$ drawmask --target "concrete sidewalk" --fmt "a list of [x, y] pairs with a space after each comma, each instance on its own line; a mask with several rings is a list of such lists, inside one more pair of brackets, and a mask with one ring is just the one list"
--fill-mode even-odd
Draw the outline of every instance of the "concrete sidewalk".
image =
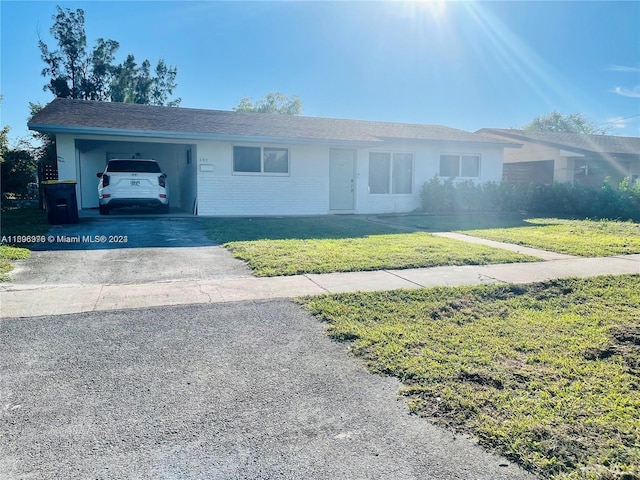
[[[442, 267], [415, 269], [302, 275], [282, 277], [259, 278], [248, 276], [212, 279], [112, 285], [7, 285], [0, 293], [0, 318], [17, 317], [28, 317], [133, 308], [174, 305], [201, 304], [263, 299], [290, 298], [306, 295], [361, 291], [378, 291], [402, 288], [473, 285], [489, 283], [529, 283], [564, 277], [585, 277], [609, 274], [640, 274], [640, 254], [599, 258], [583, 258], [549, 253], [548, 260], [534, 263], [522, 263], [476, 266]], [[523, 253], [523, 247], [509, 246]]]

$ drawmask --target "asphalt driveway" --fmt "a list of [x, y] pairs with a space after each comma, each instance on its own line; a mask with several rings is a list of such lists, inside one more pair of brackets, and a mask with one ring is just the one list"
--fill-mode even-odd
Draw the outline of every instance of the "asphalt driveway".
[[47, 235], [47, 241], [33, 246], [31, 258], [16, 262], [16, 268], [11, 274], [11, 283], [23, 285], [93, 285], [143, 283], [163, 281], [211, 279], [250, 276], [250, 272], [243, 262], [234, 259], [230, 253], [213, 242], [205, 235], [199, 218], [190, 216], [132, 215], [115, 215], [107, 217], [89, 216], [85, 215], [78, 224], [52, 226]]
[[395, 398], [399, 383], [390, 378], [372, 375], [347, 354], [347, 345], [330, 341], [323, 332], [323, 325], [290, 302], [282, 300], [103, 312], [25, 319], [3, 319], [0, 328], [0, 478], [193, 479], [482, 479], [532, 479], [503, 459], [485, 452], [468, 438], [456, 436], [408, 413], [403, 400]]

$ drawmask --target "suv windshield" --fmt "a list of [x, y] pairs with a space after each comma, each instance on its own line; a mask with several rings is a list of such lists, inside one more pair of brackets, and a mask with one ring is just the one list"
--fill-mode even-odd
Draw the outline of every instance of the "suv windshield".
[[128, 172], [151, 173], [161, 173], [161, 170], [158, 164], [154, 161], [123, 160], [110, 160], [107, 167], [107, 172]]

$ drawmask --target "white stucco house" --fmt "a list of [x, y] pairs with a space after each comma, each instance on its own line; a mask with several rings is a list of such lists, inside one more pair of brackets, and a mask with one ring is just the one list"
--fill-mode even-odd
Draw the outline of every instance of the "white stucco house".
[[441, 126], [236, 112], [76, 100], [57, 98], [28, 121], [29, 129], [56, 135], [59, 180], [76, 180], [79, 209], [98, 208], [97, 175], [111, 158], [153, 158], [168, 176], [173, 206], [198, 215], [216, 216], [306, 215], [341, 213], [363, 214], [412, 211], [419, 206], [421, 186], [435, 175], [479, 182], [502, 181], [503, 148], [519, 146], [515, 142]]

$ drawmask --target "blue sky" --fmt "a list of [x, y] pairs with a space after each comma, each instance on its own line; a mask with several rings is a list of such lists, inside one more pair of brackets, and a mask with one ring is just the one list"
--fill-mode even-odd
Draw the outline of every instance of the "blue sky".
[[48, 33], [56, 5], [73, 9], [84, 8], [89, 49], [99, 36], [119, 41], [118, 62], [132, 52], [140, 64], [147, 57], [154, 65], [160, 57], [178, 68], [178, 96], [182, 98], [181, 106], [229, 110], [247, 95], [255, 100], [272, 91], [301, 96], [304, 115], [446, 125], [470, 131], [485, 127], [511, 128], [524, 125], [535, 116], [556, 110], [566, 113], [579, 112], [610, 129], [613, 135], [640, 136], [640, 2], [516, 2], [445, 2], [441, 1], [345, 2], [153, 2], [107, 1], [62, 2], [1, 1], [1, 61], [2, 125], [12, 126], [11, 139], [27, 136], [28, 101], [46, 103], [53, 98], [41, 89], [47, 80], [39, 75], [43, 65], [37, 45], [39, 34], [50, 47], [56, 46]]

